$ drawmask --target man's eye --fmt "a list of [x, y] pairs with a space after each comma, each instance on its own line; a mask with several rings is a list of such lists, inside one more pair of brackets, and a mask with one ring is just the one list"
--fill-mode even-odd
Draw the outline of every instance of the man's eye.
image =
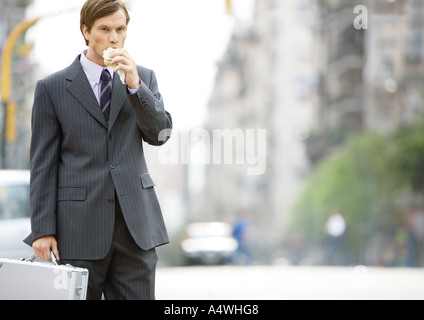
[[108, 31], [108, 29], [104, 27], [105, 28], [100, 29], [103, 31]]

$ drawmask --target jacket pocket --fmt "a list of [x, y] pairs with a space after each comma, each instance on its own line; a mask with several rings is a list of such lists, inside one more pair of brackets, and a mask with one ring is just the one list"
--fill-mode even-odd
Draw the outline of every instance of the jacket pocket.
[[155, 184], [152, 179], [149, 173], [144, 173], [146, 174], [141, 174], [140, 177], [142, 188], [145, 189], [150, 188], [155, 186]]
[[59, 187], [58, 192], [58, 201], [84, 201], [86, 198], [87, 192], [85, 187]]

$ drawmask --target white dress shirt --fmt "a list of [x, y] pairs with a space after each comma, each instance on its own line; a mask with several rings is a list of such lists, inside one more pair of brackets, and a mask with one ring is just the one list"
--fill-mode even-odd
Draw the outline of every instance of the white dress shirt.
[[[113, 80], [113, 73], [114, 75], [113, 67], [103, 67], [89, 60], [86, 56], [88, 50], [85, 50], [81, 55], [80, 63], [85, 73], [94, 93], [97, 100], [100, 106], [101, 83], [100, 79], [103, 69], [107, 69], [111, 75], [112, 82]], [[134, 94], [138, 92], [140, 88], [140, 86], [134, 90], [127, 87], [127, 89], [130, 94]]]

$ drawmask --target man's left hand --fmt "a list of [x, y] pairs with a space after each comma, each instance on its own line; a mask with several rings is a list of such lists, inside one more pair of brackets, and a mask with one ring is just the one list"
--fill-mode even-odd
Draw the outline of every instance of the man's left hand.
[[141, 83], [138, 73], [137, 68], [135, 61], [131, 56], [126, 49], [122, 48], [115, 50], [110, 54], [110, 58], [113, 59], [112, 64], [116, 63], [120, 64], [114, 69], [114, 73], [122, 69], [125, 73], [125, 81], [128, 87], [134, 90], [138, 88]]

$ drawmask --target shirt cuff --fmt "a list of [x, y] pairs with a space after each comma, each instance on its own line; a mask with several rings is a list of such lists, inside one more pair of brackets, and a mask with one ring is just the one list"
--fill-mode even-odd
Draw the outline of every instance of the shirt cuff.
[[129, 94], [134, 94], [138, 93], [139, 89], [140, 91], [141, 84], [135, 89], [130, 89], [127, 85], [127, 90]]

